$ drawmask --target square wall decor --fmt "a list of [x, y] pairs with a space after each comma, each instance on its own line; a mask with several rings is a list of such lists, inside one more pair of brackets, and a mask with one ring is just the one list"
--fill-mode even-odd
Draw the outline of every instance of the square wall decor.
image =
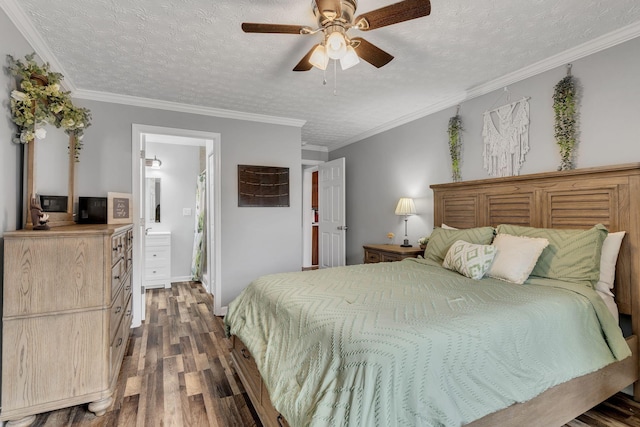
[[238, 207], [289, 207], [289, 168], [264, 166], [238, 165]]

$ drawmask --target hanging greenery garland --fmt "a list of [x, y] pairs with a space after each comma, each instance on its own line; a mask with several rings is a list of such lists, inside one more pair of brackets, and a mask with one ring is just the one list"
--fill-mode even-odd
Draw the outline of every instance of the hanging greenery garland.
[[561, 159], [561, 163], [558, 170], [569, 170], [574, 169], [575, 150], [577, 143], [577, 113], [576, 82], [570, 72], [572, 66], [568, 65], [567, 70], [567, 76], [565, 77], [556, 84], [553, 97], [553, 105], [555, 116], [555, 120], [554, 135], [560, 150]]
[[37, 137], [41, 139], [45, 137], [46, 131], [42, 127], [47, 123], [59, 128], [63, 128], [68, 135], [75, 138], [75, 159], [79, 162], [79, 152], [82, 146], [81, 140], [85, 129], [91, 124], [91, 115], [88, 109], [75, 106], [71, 100], [70, 93], [61, 90], [60, 83], [63, 78], [62, 74], [50, 71], [48, 63], [41, 65], [34, 60], [35, 52], [25, 56], [25, 60], [15, 60], [11, 55], [7, 55], [10, 73], [18, 78], [20, 90], [12, 90], [11, 95], [11, 104], [12, 120], [18, 127], [17, 136], [12, 140], [17, 143], [27, 144]]
[[456, 115], [450, 118], [448, 126], [449, 148], [452, 164], [452, 176], [453, 182], [458, 182], [462, 180], [460, 168], [461, 158], [460, 160], [461, 148], [461, 133], [463, 130], [461, 118], [457, 112]]

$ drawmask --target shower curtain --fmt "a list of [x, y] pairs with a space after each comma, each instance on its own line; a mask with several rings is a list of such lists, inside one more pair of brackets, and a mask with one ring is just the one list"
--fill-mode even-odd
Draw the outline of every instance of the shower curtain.
[[206, 170], [197, 176], [196, 191], [195, 220], [194, 240], [192, 256], [192, 265], [191, 272], [193, 281], [201, 281], [202, 277], [202, 271], [206, 245], [205, 244], [205, 227], [206, 175]]

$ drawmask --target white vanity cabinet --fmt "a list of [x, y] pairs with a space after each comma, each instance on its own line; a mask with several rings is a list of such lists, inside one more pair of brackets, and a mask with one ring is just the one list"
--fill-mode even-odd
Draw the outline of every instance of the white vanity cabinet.
[[171, 287], [171, 232], [149, 232], [145, 237], [145, 288]]

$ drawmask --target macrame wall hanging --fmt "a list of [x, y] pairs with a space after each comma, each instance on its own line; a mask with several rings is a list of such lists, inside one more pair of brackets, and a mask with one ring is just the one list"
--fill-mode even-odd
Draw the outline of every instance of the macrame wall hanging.
[[[484, 113], [483, 135], [484, 145], [484, 167], [490, 176], [498, 177], [518, 175], [521, 167], [525, 160], [525, 156], [529, 149], [529, 139], [528, 135], [529, 123], [529, 97], [524, 97], [518, 101], [504, 105]], [[506, 87], [507, 97], [507, 103], [511, 99]]]

